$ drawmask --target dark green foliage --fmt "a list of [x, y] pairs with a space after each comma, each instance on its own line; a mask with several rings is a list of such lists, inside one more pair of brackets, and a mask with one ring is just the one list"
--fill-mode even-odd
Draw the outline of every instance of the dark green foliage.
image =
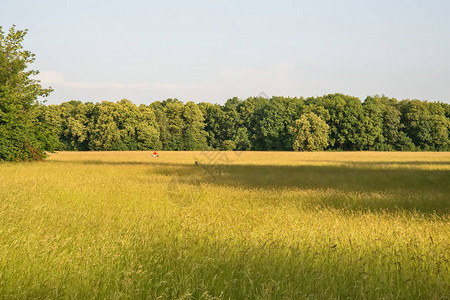
[[181, 128], [182, 128], [184, 145], [183, 150], [203, 150], [207, 148], [207, 141], [206, 137], [207, 135], [203, 128], [205, 127], [203, 114], [197, 105], [193, 102], [188, 102], [184, 107], [182, 116], [183, 116]]
[[234, 140], [236, 147], [237, 150], [240, 151], [251, 150], [252, 145], [248, 137], [248, 132], [247, 128], [243, 127], [242, 127], [238, 129]]
[[278, 151], [283, 150], [292, 150], [292, 136], [289, 132], [289, 129], [293, 121], [297, 119], [301, 114], [303, 103], [303, 99], [278, 97], [273, 97], [272, 99], [258, 98], [258, 102], [252, 115], [250, 118], [250, 123], [253, 130], [254, 146], [255, 150], [274, 150]]
[[446, 116], [444, 107], [438, 103], [432, 103], [415, 100], [404, 100], [399, 103], [402, 114], [402, 122], [405, 127], [405, 131], [419, 150], [443, 151], [449, 151], [449, 120]]
[[37, 97], [46, 97], [52, 90], [42, 88], [38, 80], [33, 79], [32, 76], [37, 75], [38, 71], [28, 69], [29, 65], [34, 62], [34, 54], [26, 50], [23, 50], [22, 43], [27, 31], [17, 30], [13, 26], [6, 35], [0, 26], [0, 161], [22, 161], [41, 160], [45, 155], [45, 151], [52, 151], [56, 146], [57, 140], [51, 131], [49, 127], [40, 116], [40, 104]]
[[329, 114], [329, 120], [326, 121], [330, 127], [330, 145], [334, 148], [341, 150], [364, 150], [368, 148], [369, 141], [367, 136], [370, 129], [368, 127], [369, 123], [365, 116], [361, 101], [358, 98], [340, 94], [332, 94], [317, 98], [318, 105], [322, 105]]

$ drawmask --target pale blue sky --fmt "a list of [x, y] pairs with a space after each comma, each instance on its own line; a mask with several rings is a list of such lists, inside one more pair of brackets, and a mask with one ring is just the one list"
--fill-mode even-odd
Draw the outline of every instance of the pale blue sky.
[[40, 79], [47, 86], [52, 86], [55, 90], [48, 99], [48, 103], [59, 103], [70, 100], [93, 101], [129, 99], [136, 103], [148, 103], [169, 98], [220, 103], [233, 96], [244, 98], [257, 95], [263, 90], [267, 95], [296, 96], [313, 96], [339, 92], [357, 96], [363, 100], [367, 95], [384, 94], [400, 99], [413, 98], [450, 102], [450, 1], [391, 0], [371, 1], [342, 0], [303, 1], [240, 1], [230, 0], [208, 1], [130, 1], [6, 0], [0, 11], [0, 24], [5, 32], [14, 23], [20, 29], [29, 28], [24, 46], [36, 54], [36, 62], [33, 67], [41, 71]]

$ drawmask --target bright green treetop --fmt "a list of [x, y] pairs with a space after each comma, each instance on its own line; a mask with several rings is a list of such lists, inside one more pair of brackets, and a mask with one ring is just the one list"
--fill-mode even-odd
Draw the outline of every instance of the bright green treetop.
[[302, 115], [300, 119], [297, 119], [292, 127], [290, 127], [290, 132], [293, 136], [294, 139], [293, 146], [294, 151], [318, 151], [322, 150], [328, 146], [328, 141], [329, 137], [328, 135], [329, 127], [320, 117], [315, 114], [311, 112], [307, 114]]

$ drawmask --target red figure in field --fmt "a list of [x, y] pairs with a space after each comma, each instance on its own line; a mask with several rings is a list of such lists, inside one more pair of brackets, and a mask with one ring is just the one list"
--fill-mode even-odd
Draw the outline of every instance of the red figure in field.
[[159, 157], [158, 153], [157, 153], [155, 149], [152, 154], [153, 159], [154, 158]]

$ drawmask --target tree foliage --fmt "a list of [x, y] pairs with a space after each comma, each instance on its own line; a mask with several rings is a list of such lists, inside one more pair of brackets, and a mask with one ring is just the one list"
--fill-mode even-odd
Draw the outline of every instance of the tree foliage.
[[171, 150], [250, 150], [303, 151], [326, 150], [430, 151], [449, 151], [449, 104], [414, 100], [399, 101], [383, 96], [368, 96], [363, 103], [357, 98], [341, 94], [331, 94], [326, 96], [305, 99], [297, 98], [274, 97], [269, 99], [259, 97], [242, 100], [235, 98], [230, 99], [223, 105], [207, 103], [182, 102], [176, 99], [169, 99], [138, 106], [125, 99], [118, 102], [84, 103], [77, 101], [66, 102], [60, 105], [41, 106], [38, 118], [59, 137], [58, 149], [65, 150], [150, 150], [154, 149]]
[[328, 132], [330, 127], [318, 116], [310, 111], [310, 113], [302, 115], [300, 119], [297, 119], [294, 123], [290, 128], [290, 132], [293, 136], [293, 144], [292, 146], [294, 151], [315, 151], [322, 150], [328, 146], [328, 142], [329, 136]]
[[19, 161], [40, 160], [45, 156], [44, 151], [52, 150], [56, 145], [57, 141], [52, 133], [39, 117], [41, 113], [39, 109], [40, 104], [37, 97], [46, 97], [52, 90], [42, 88], [39, 81], [32, 77], [40, 72], [34, 70], [28, 69], [29, 65], [33, 63], [36, 56], [29, 51], [23, 49], [22, 43], [28, 30], [18, 30], [13, 26], [7, 33], [3, 32], [2, 27], [0, 27], [0, 161]]

